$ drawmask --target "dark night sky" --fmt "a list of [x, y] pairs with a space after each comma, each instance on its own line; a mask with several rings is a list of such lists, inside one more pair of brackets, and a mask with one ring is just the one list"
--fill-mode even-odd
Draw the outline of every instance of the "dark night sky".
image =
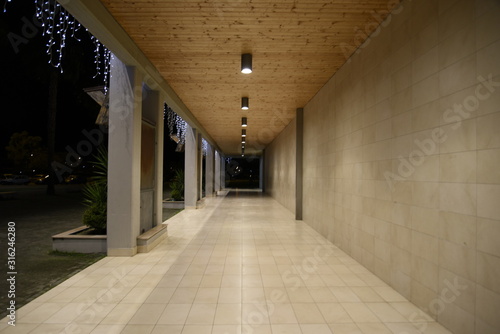
[[[31, 135], [41, 136], [44, 146], [46, 143], [47, 125], [48, 75], [52, 70], [60, 71], [48, 64], [49, 59], [46, 50], [47, 36], [43, 36], [41, 28], [36, 27], [38, 31], [26, 31], [27, 22], [32, 23], [35, 12], [35, 5], [33, 1], [15, 0], [8, 4], [6, 13], [0, 13], [0, 34], [2, 61], [0, 65], [1, 72], [0, 89], [1, 98], [0, 143], [0, 172], [7, 166], [5, 148], [12, 133], [26, 130]], [[64, 74], [59, 75], [57, 120], [56, 131], [56, 151], [63, 151], [67, 145], [74, 146], [83, 138], [82, 130], [95, 128], [94, 122], [100, 107], [84, 92], [82, 88], [103, 85], [102, 76], [93, 78], [96, 72], [94, 61], [93, 45], [88, 34], [85, 29], [81, 29], [78, 36], [81, 42], [68, 38], [63, 61]], [[11, 38], [18, 36], [28, 39], [26, 43], [19, 44], [17, 53], [9, 38], [9, 33]]]
[[[7, 5], [7, 13], [0, 12], [0, 47], [2, 59], [0, 66], [1, 79], [0, 84], [0, 174], [14, 171], [8, 162], [5, 148], [14, 132], [28, 131], [29, 135], [42, 137], [42, 145], [46, 145], [47, 139], [48, 79], [50, 71], [60, 71], [50, 65], [46, 50], [47, 36], [43, 36], [41, 28], [33, 25], [35, 14], [35, 5], [33, 1], [21, 0], [14, 0]], [[89, 87], [99, 86], [104, 84], [102, 75], [93, 78], [96, 73], [96, 67], [94, 63], [94, 46], [87, 31], [82, 27], [78, 34], [79, 42], [68, 35], [62, 63], [65, 73], [59, 75], [56, 135], [56, 152], [60, 152], [63, 158], [66, 154], [65, 146], [76, 148], [77, 143], [87, 139], [82, 133], [83, 129], [89, 131], [96, 127], [94, 123], [100, 108], [82, 89]], [[172, 170], [183, 166], [184, 153], [174, 153], [176, 144], [165, 135], [165, 160], [164, 165], [165, 179], [170, 179]], [[14, 38], [26, 38], [26, 43], [19, 43], [17, 52], [8, 37]], [[26, 28], [34, 28], [34, 31]]]

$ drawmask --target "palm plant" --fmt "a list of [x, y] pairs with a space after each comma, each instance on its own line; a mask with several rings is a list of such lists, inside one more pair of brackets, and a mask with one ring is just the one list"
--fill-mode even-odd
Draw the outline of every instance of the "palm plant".
[[180, 169], [176, 169], [175, 174], [170, 183], [171, 192], [171, 196], [174, 200], [179, 201], [183, 200], [184, 196], [184, 170]]
[[83, 223], [87, 226], [94, 229], [96, 233], [106, 233], [107, 213], [107, 174], [108, 158], [107, 149], [101, 145], [97, 150], [95, 157], [95, 161], [91, 162], [95, 165], [95, 172], [96, 176], [92, 182], [85, 185], [83, 189], [84, 200], [83, 202], [87, 207], [83, 215]]

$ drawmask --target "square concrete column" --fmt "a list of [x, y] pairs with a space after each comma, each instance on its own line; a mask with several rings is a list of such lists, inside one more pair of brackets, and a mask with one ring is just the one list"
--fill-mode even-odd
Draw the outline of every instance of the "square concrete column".
[[296, 175], [296, 200], [295, 209], [296, 207], [295, 218], [297, 220], [302, 220], [303, 216], [303, 118], [303, 108], [298, 108], [296, 111]]
[[216, 150], [214, 154], [214, 190], [217, 195], [217, 192], [221, 190], [221, 158], [219, 152]]
[[[141, 195], [143, 204], [140, 211], [147, 211], [148, 206], [151, 206], [153, 212], [141, 212], [141, 217], [142, 221], [146, 216], [146, 220], [152, 219], [151, 223], [147, 225], [147, 230], [162, 223], [163, 199], [163, 149], [164, 125], [163, 116], [164, 110], [163, 103], [164, 99], [160, 95], [158, 91], [152, 90], [144, 86], [143, 93], [143, 101], [142, 108], [143, 122], [147, 122], [154, 126], [154, 143], [149, 141], [145, 141], [142, 146], [146, 145], [146, 150], [140, 154], [144, 156], [145, 152], [150, 152], [148, 145], [153, 145], [154, 155], [154, 166], [142, 165], [142, 174], [149, 176], [148, 172], [143, 169], [153, 168], [153, 175], [152, 204], [144, 203], [144, 199], [149, 200], [151, 196], [144, 196], [149, 192], [142, 179], [141, 183]], [[142, 163], [150, 161], [151, 157], [146, 157]], [[144, 221], [141, 222], [144, 228]], [[144, 133], [142, 137], [144, 141]]]
[[109, 256], [132, 256], [137, 253], [136, 239], [139, 234], [140, 226], [140, 187], [141, 165], [141, 129], [142, 107], [142, 75], [134, 68], [125, 66], [117, 57], [112, 57], [109, 96], [109, 137], [108, 170], [108, 203], [107, 226], [107, 247]]
[[163, 95], [158, 93], [157, 123], [156, 128], [157, 126], [156, 138], [157, 142], [156, 147], [156, 159], [155, 192], [156, 209], [155, 226], [163, 223], [163, 174], [164, 152], [164, 103], [165, 99]]
[[185, 139], [185, 176], [184, 195], [185, 209], [195, 209], [199, 197], [198, 193], [199, 191], [198, 180], [199, 174], [198, 163], [199, 159], [198, 148], [198, 135], [196, 130], [187, 125]]
[[204, 170], [203, 169], [203, 156], [202, 141], [203, 139], [201, 133], [197, 133], [197, 149], [198, 147], [197, 156], [198, 158], [197, 163], [197, 167], [198, 175], [197, 173], [198, 195], [197, 200], [201, 200], [203, 197], [203, 182], [202, 184]]
[[206, 197], [212, 197], [214, 192], [214, 152], [215, 154], [213, 147], [209, 144], [207, 144], [207, 149], [205, 167], [205, 189]]
[[222, 155], [221, 154], [220, 161], [220, 172], [220, 180], [221, 190], [224, 189], [225, 189], [226, 183], [225, 185], [226, 179], [225, 180], [226, 174], [226, 164], [225, 157]]

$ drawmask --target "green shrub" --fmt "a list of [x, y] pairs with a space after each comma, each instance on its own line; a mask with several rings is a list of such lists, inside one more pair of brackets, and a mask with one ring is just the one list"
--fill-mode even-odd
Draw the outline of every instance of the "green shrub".
[[95, 157], [97, 159], [93, 163], [96, 167], [96, 176], [93, 182], [86, 184], [83, 190], [84, 200], [83, 202], [87, 207], [83, 215], [83, 224], [93, 229], [97, 232], [106, 233], [107, 215], [107, 167], [108, 163], [107, 156], [107, 150], [100, 146]]
[[83, 215], [83, 223], [87, 226], [94, 229], [97, 234], [106, 234], [107, 214], [107, 209], [105, 205], [96, 204], [91, 206], [86, 209]]
[[175, 170], [175, 174], [170, 183], [171, 192], [171, 196], [174, 200], [179, 201], [180, 201], [184, 199], [184, 170], [180, 169], [176, 169], [178, 170]]

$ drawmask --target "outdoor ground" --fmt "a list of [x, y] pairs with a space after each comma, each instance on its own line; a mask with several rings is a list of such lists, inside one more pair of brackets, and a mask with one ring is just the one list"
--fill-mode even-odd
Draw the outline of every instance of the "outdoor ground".
[[[51, 236], [82, 225], [81, 218], [85, 208], [82, 204], [81, 185], [62, 185], [56, 186], [56, 196], [45, 196], [46, 186], [35, 185], [21, 186], [10, 186], [0, 185], [0, 192], [12, 191], [16, 193], [15, 198], [8, 200], [0, 200], [0, 266], [2, 270], [0, 282], [0, 318], [7, 314], [6, 310], [7, 304], [11, 298], [8, 297], [9, 289], [6, 278], [9, 271], [8, 266], [7, 244], [8, 222], [15, 222], [15, 239], [16, 282], [15, 301], [18, 308], [60, 283], [84, 268], [105, 256], [104, 254], [76, 254], [56, 253], [52, 251], [52, 241]], [[181, 210], [164, 210], [163, 215], [163, 221]]]

